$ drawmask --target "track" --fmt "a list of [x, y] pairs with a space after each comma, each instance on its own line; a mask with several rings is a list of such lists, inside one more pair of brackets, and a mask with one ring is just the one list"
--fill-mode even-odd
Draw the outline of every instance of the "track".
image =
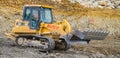
[[46, 51], [53, 50], [55, 47], [55, 43], [53, 39], [47, 37], [37, 38], [33, 37], [33, 39], [29, 39], [26, 37], [19, 36], [18, 38], [17, 36], [15, 41], [18, 46], [26, 47], [24, 46], [28, 47], [27, 46], [36, 48], [42, 51]]

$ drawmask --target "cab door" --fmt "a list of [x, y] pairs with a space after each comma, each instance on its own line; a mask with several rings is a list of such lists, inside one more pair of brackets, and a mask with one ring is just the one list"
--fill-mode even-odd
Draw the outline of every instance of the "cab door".
[[36, 7], [32, 7], [31, 9], [31, 13], [29, 25], [30, 29], [34, 29], [35, 30], [39, 28], [39, 24], [38, 26], [40, 19], [40, 10], [39, 12], [40, 9]]

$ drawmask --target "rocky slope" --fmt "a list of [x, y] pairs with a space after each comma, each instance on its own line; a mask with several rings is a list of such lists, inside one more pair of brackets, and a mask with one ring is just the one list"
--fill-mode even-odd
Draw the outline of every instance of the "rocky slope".
[[[102, 8], [115, 9], [120, 9], [120, 0], [68, 0], [71, 1], [73, 3], [78, 2], [82, 5], [86, 7], [93, 8], [97, 8], [95, 7]], [[55, 1], [61, 2], [63, 0], [52, 0]]]

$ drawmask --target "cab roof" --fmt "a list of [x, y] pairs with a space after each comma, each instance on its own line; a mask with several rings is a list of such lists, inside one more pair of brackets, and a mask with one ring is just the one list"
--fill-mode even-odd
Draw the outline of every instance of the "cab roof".
[[54, 8], [52, 6], [40, 5], [26, 5], [23, 7], [39, 7], [50, 8]]

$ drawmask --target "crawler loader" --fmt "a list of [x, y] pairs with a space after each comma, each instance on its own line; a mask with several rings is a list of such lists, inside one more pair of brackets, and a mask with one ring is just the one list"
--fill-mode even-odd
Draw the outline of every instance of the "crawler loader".
[[72, 30], [70, 25], [67, 20], [59, 21], [55, 22], [53, 21], [52, 8], [54, 8], [50, 6], [36, 5], [25, 5], [23, 11], [23, 17], [22, 21], [21, 19], [16, 20], [16, 21], [12, 29], [12, 32], [10, 33], [6, 33], [6, 35], [7, 35], [9, 39], [11, 39], [16, 42], [17, 45], [22, 46], [33, 46], [37, 48], [38, 48], [43, 51], [47, 51], [55, 49], [62, 50], [68, 50], [71, 46], [73, 44], [85, 43], [89, 43], [92, 40], [100, 40], [105, 39], [109, 32], [105, 31], [97, 30], [88, 30], [82, 31], [75, 29], [77, 30]]

